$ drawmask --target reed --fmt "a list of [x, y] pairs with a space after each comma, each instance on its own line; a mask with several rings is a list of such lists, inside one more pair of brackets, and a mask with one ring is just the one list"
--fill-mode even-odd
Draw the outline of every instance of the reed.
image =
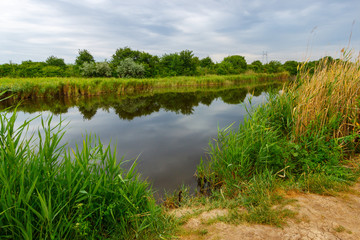
[[296, 109], [294, 109], [295, 129], [296, 136], [301, 136], [310, 131], [315, 132], [321, 131], [327, 127], [331, 128], [332, 137], [336, 138], [350, 135], [359, 125], [359, 115], [360, 77], [360, 57], [356, 58], [355, 61], [351, 61], [352, 52], [347, 52], [343, 49], [343, 56], [341, 60], [330, 62], [325, 58], [315, 70], [314, 74], [310, 74], [309, 70], [303, 69], [300, 72], [299, 81], [296, 86], [296, 91], [294, 95], [296, 103]]
[[0, 91], [7, 91], [7, 95], [12, 95], [16, 100], [29, 98], [33, 99], [38, 98], [55, 98], [59, 96], [89, 96], [100, 95], [106, 93], [116, 93], [120, 95], [135, 93], [144, 93], [153, 91], [160, 88], [179, 88], [193, 86], [218, 86], [235, 85], [243, 83], [259, 83], [276, 80], [281, 81], [286, 81], [289, 77], [288, 73], [281, 73], [277, 74], [248, 74], [220, 76], [215, 75], [194, 77], [178, 77], [138, 79], [99, 78], [0, 78]]
[[127, 239], [158, 239], [169, 235], [173, 222], [155, 202], [150, 186], [147, 182], [140, 180], [135, 168], [136, 162], [128, 171], [124, 171], [116, 158], [116, 152], [111, 150], [109, 146], [103, 146], [100, 140], [90, 135], [85, 137], [82, 145], [72, 149], [67, 149], [65, 145], [60, 146], [59, 142], [65, 133], [62, 121], [54, 127], [51, 123], [51, 118], [46, 120], [42, 119], [42, 129], [29, 135], [28, 126], [30, 120], [25, 122], [19, 127], [15, 128], [16, 110], [11, 114], [0, 113], [0, 239], [104, 239], [108, 238]]

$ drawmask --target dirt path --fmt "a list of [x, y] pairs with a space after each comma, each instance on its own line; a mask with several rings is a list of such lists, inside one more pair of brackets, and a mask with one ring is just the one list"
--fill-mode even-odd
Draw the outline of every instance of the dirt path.
[[210, 225], [203, 223], [216, 216], [226, 214], [226, 210], [213, 210], [209, 212], [205, 212], [198, 216], [190, 219], [183, 226], [183, 234], [179, 239], [190, 240], [202, 239], [211, 240], [218, 240], [222, 239], [226, 240], [249, 239], [249, 240], [264, 239], [274, 240], [281, 239], [301, 239], [308, 240], [323, 239], [330, 240], [334, 239], [353, 240], [360, 240], [360, 183], [357, 183], [349, 193], [340, 193], [337, 197], [329, 196], [323, 196], [312, 194], [298, 194], [290, 196], [298, 201], [288, 207], [297, 212], [296, 218], [288, 219], [287, 224], [281, 228], [272, 226], [248, 224], [234, 225], [217, 222]]

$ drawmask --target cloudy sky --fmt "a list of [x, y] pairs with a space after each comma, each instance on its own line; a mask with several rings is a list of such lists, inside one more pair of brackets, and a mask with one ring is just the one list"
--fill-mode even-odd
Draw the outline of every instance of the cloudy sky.
[[62, 58], [68, 63], [74, 63], [78, 49], [88, 49], [97, 61], [110, 60], [115, 50], [126, 46], [160, 56], [165, 53], [179, 52], [186, 49], [192, 50], [196, 56], [201, 58], [209, 56], [216, 61], [221, 61], [225, 56], [238, 54], [244, 56], [249, 64], [255, 60], [265, 60], [262, 52], [267, 52], [268, 60], [278, 60], [282, 62], [289, 60], [303, 61], [308, 58], [315, 59], [328, 55], [339, 57], [340, 48], [347, 47], [352, 34], [350, 46], [357, 54], [360, 48], [360, 0], [354, 0], [235, 0], [119, 0], [0, 0], [0, 64], [11, 62], [19, 63], [24, 60], [43, 61], [52, 55]]

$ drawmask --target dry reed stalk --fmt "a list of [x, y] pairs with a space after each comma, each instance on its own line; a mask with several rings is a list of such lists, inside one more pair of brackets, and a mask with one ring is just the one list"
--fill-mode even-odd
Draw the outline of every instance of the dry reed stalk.
[[295, 125], [295, 132], [296, 136], [301, 136], [309, 130], [314, 131], [320, 131], [323, 127], [331, 125], [338, 121], [340, 122], [339, 127], [333, 130], [334, 137], [341, 137], [350, 134], [359, 123], [360, 70], [360, 57], [356, 57], [355, 61], [351, 61], [351, 54], [346, 54], [346, 52], [342, 51], [344, 55], [343, 59], [330, 62], [326, 59], [319, 64], [314, 71], [313, 76], [307, 71], [301, 71], [301, 85], [292, 93], [296, 93], [296, 108], [294, 109]]

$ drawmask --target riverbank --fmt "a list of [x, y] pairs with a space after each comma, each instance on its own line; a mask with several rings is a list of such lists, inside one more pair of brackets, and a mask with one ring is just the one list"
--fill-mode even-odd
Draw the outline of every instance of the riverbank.
[[243, 84], [258, 83], [273, 81], [286, 81], [290, 77], [288, 72], [274, 74], [251, 74], [229, 75], [219, 76], [221, 75], [214, 75], [194, 77], [179, 77], [157, 78], [132, 79], [106, 78], [0, 78], [0, 92], [6, 91], [6, 95], [10, 95], [17, 100], [21, 99], [54, 98], [61, 96], [92, 96], [110, 93], [115, 93], [120, 95], [151, 92], [157, 89], [200, 87], [223, 86]]
[[[290, 192], [295, 192], [300, 194], [309, 193], [325, 195], [334, 195], [347, 190], [359, 179], [360, 169], [360, 163], [354, 156], [360, 152], [359, 142], [360, 126], [360, 59], [351, 59], [349, 54], [344, 51], [342, 60], [329, 62], [325, 59], [312, 73], [307, 69], [301, 69], [296, 81], [285, 89], [279, 94], [270, 95], [267, 103], [254, 109], [249, 109], [249, 117], [235, 130], [228, 128], [219, 130], [217, 139], [211, 142], [209, 146], [208, 160], [204, 161], [198, 166], [197, 175], [201, 193], [210, 197], [200, 197], [179, 203], [182, 207], [207, 206], [211, 209], [222, 209], [223, 215], [206, 223], [222, 222], [226, 224], [240, 224], [244, 222], [258, 224], [265, 224], [277, 226], [286, 226], [286, 222], [298, 214], [289, 207], [293, 200], [286, 195]], [[202, 214], [201, 211], [180, 220], [183, 225], [187, 220]], [[208, 228], [198, 230], [198, 235], [207, 235]], [[346, 231], [341, 227], [334, 227], [341, 231]]]
[[336, 240], [336, 239], [353, 240], [360, 239], [360, 231], [358, 224], [360, 221], [360, 183], [358, 183], [346, 192], [339, 192], [332, 196], [328, 196], [291, 191], [284, 193], [286, 198], [293, 200], [286, 208], [294, 212], [294, 216], [287, 219], [286, 223], [280, 227], [268, 225], [252, 224], [244, 222], [239, 224], [233, 224], [222, 221], [229, 212], [225, 209], [214, 209], [206, 211], [198, 208], [181, 208], [177, 209], [172, 212], [178, 219], [186, 219], [179, 231], [179, 239], [186, 240], [199, 240], [203, 239], [216, 240], [237, 240], [241, 235], [241, 239], [249, 240], [258, 239], [280, 240], [301, 239]]

